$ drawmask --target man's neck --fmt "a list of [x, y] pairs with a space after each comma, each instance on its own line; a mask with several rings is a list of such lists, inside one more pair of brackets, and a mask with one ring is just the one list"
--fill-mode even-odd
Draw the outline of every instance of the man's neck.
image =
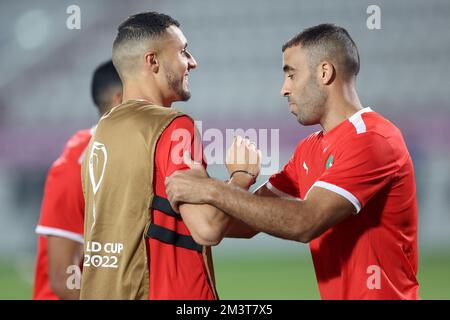
[[320, 123], [325, 133], [330, 131], [338, 125], [344, 121], [363, 108], [357, 95], [356, 90], [354, 90], [354, 87], [347, 87], [334, 97], [329, 97], [327, 104], [325, 108], [326, 112]]
[[124, 86], [123, 93], [123, 97], [122, 102], [125, 102], [131, 100], [141, 101], [145, 101], [149, 103], [157, 105], [162, 106], [170, 107], [170, 103], [169, 105], [165, 105], [163, 98], [155, 92], [153, 92], [150, 90], [142, 90], [138, 87], [137, 86], [127, 85], [129, 86]]

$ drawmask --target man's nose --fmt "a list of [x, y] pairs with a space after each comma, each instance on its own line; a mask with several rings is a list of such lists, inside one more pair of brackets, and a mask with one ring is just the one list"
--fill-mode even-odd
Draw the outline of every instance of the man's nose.
[[286, 97], [288, 97], [290, 94], [290, 92], [284, 83], [281, 89], [281, 93], [280, 91], [281, 96]]
[[197, 63], [194, 57], [191, 55], [188, 61], [188, 67], [189, 71], [191, 69], [195, 69], [197, 67]]

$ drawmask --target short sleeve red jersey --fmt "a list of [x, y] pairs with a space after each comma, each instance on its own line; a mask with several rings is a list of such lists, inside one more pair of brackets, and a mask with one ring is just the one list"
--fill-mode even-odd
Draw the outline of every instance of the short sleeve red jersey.
[[[147, 241], [147, 253], [149, 258], [150, 282], [149, 299], [193, 299], [210, 300], [215, 299], [212, 287], [210, 283], [202, 254], [196, 251], [178, 247], [165, 243], [150, 237]], [[191, 153], [193, 159], [197, 162], [202, 162], [206, 169], [206, 163], [203, 159], [203, 153], [202, 144], [195, 129], [194, 124], [190, 118], [185, 116], [174, 119], [161, 135], [156, 146], [155, 165], [154, 191], [157, 196], [167, 198], [165, 187], [165, 178], [171, 175], [174, 171], [189, 169], [183, 161], [183, 154], [186, 150]], [[182, 220], [167, 215], [157, 210], [152, 210], [152, 221], [156, 224], [181, 234], [190, 236], [190, 232]]]
[[305, 199], [309, 190], [313, 187], [325, 188], [342, 196], [352, 203], [355, 208], [355, 215], [334, 226], [318, 237], [310, 242], [310, 246], [321, 296], [325, 299], [418, 299], [419, 286], [416, 278], [418, 266], [417, 239], [417, 206], [413, 164], [400, 131], [391, 122], [366, 107], [327, 133], [317, 132], [304, 139], [298, 146], [293, 157], [281, 172], [272, 176], [267, 185], [274, 193]]
[[40, 216], [36, 232], [39, 236], [33, 295], [33, 299], [57, 299], [57, 297], [52, 291], [49, 285], [48, 272], [48, 262], [46, 240], [46, 236], [57, 236], [66, 238], [83, 244], [84, 210], [84, 199], [81, 186], [81, 163], [83, 155], [91, 137], [91, 129], [86, 129], [78, 132], [68, 140], [62, 154], [52, 165], [50, 169], [46, 180]]

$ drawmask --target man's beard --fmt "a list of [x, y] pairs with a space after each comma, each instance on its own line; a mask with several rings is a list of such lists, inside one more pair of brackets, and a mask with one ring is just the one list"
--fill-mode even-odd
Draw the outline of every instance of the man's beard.
[[166, 77], [169, 87], [180, 97], [180, 101], [186, 101], [190, 99], [191, 95], [191, 93], [183, 88], [184, 75], [181, 77], [177, 79], [174, 72], [171, 71], [173, 70], [167, 69]]
[[327, 100], [327, 96], [325, 92], [323, 92], [317, 83], [311, 78], [305, 91], [309, 94], [297, 105], [299, 110], [298, 111], [297, 119], [301, 124], [306, 125], [313, 125], [318, 124], [320, 119], [322, 116], [324, 106]]

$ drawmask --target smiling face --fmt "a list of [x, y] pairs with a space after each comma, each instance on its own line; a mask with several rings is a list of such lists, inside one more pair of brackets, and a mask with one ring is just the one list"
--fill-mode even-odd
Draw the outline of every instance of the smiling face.
[[284, 82], [281, 91], [281, 95], [287, 97], [291, 113], [293, 113], [301, 124], [306, 125], [310, 125], [319, 124], [324, 112], [327, 95], [323, 88], [320, 85], [315, 72], [316, 66], [311, 67], [308, 60], [308, 57], [305, 51], [299, 44], [288, 48], [283, 52], [283, 60]]
[[190, 70], [196, 68], [197, 64], [194, 58], [187, 49], [187, 41], [181, 30], [175, 26], [170, 26], [166, 31], [167, 35], [164, 41], [164, 51], [161, 57], [162, 76], [164, 77], [162, 86], [166, 97], [173, 102], [178, 101], [187, 101], [191, 95], [189, 88], [189, 83], [188, 76]]

